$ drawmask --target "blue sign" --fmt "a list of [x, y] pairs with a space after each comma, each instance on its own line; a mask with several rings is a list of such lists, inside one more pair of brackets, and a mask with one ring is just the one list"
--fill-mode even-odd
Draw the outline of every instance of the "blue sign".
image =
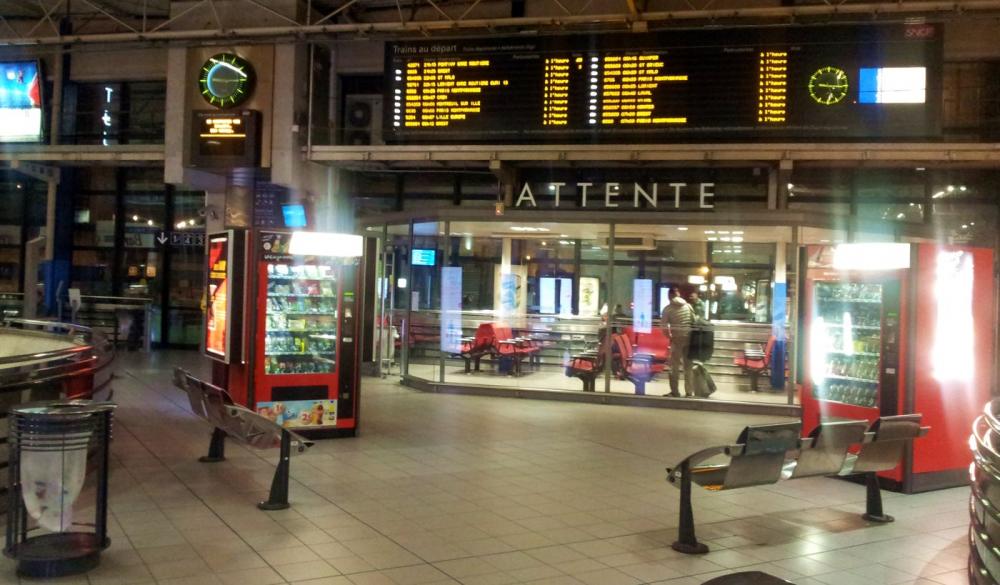
[[436, 263], [436, 250], [432, 249], [423, 249], [413, 248], [411, 255], [411, 264], [414, 266], [434, 266]]

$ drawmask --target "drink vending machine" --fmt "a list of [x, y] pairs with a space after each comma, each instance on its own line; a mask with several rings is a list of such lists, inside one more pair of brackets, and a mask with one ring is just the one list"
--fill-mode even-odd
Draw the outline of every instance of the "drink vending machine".
[[919, 413], [931, 431], [916, 442], [899, 467], [882, 475], [883, 484], [909, 493], [966, 484], [971, 455], [966, 442], [973, 422], [989, 396], [993, 377], [994, 312], [993, 255], [990, 249], [924, 244], [875, 243], [804, 247], [803, 254], [802, 354], [801, 396], [803, 427], [809, 430], [822, 421], [844, 419], [874, 420], [880, 416]]
[[[220, 362], [215, 382], [224, 385], [236, 401], [281, 425], [311, 437], [353, 436], [357, 431], [359, 374], [358, 353], [360, 296], [359, 288], [361, 236], [312, 232], [254, 231], [250, 233], [248, 251], [250, 260], [233, 280], [248, 283], [242, 331], [232, 330], [226, 337], [213, 330], [206, 330], [206, 339], [225, 337], [242, 338], [246, 352], [224, 356], [206, 349], [206, 353]], [[241, 321], [230, 318], [225, 322], [237, 325]]]

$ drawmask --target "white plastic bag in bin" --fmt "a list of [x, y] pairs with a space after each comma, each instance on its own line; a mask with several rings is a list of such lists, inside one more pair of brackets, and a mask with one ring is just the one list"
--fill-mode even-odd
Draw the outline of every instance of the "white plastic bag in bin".
[[[20, 473], [22, 488], [22, 495], [27, 512], [42, 528], [54, 532], [61, 532], [69, 530], [73, 522], [73, 507], [83, 488], [86, 473], [87, 451], [85, 442], [83, 447], [62, 451], [25, 451], [22, 457]], [[68, 442], [74, 442], [88, 437], [89, 432], [63, 435]]]

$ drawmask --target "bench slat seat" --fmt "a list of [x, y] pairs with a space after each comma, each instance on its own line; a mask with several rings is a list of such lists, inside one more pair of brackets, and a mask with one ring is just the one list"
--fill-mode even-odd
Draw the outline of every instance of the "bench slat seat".
[[[877, 472], [890, 470], [897, 467], [911, 441], [927, 434], [930, 428], [921, 426], [922, 415], [918, 414], [880, 417], [870, 425], [864, 420], [831, 421], [820, 424], [806, 437], [801, 437], [800, 422], [746, 426], [734, 444], [704, 449], [687, 457], [676, 466], [667, 470], [667, 480], [681, 490], [679, 536], [672, 548], [686, 554], [704, 554], [709, 549], [695, 539], [690, 484], [696, 484], [710, 491], [717, 491], [772, 484], [782, 480], [821, 476], [865, 475], [867, 494], [865, 519], [874, 522], [891, 522], [893, 518], [883, 513]], [[717, 462], [723, 456], [727, 461]]]
[[207, 456], [199, 459], [207, 463], [224, 461], [225, 440], [228, 436], [256, 449], [267, 449], [276, 447], [280, 449], [279, 462], [275, 472], [268, 500], [257, 505], [263, 510], [276, 510], [288, 508], [289, 462], [293, 453], [302, 453], [313, 444], [302, 436], [236, 403], [226, 390], [197, 378], [181, 368], [174, 368], [174, 384], [187, 394], [189, 406], [192, 412], [212, 424], [214, 428]]

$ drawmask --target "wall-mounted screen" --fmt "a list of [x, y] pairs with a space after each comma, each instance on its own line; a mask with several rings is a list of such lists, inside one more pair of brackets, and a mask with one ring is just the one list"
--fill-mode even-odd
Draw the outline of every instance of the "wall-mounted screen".
[[436, 250], [432, 249], [423, 249], [413, 248], [411, 255], [411, 262], [412, 266], [434, 266], [436, 263]]
[[285, 227], [290, 228], [303, 228], [307, 226], [307, 220], [305, 208], [303, 204], [287, 204], [282, 206], [282, 213]]
[[252, 110], [231, 113], [211, 111], [193, 111], [190, 162], [192, 166], [211, 168], [253, 167], [258, 164], [260, 157], [259, 132], [260, 126], [260, 112]]
[[17, 61], [15, 62], [0, 62], [0, 142], [39, 142], [42, 137], [42, 101], [41, 96], [42, 80], [39, 74], [39, 66], [37, 61]]
[[639, 34], [577, 35], [400, 42], [386, 44], [386, 89], [383, 131], [387, 142], [669, 142], [712, 139], [730, 141], [802, 138], [810, 141], [929, 137], [939, 133], [942, 67], [941, 27], [933, 24], [786, 26], [781, 27], [683, 30], [675, 29]]

